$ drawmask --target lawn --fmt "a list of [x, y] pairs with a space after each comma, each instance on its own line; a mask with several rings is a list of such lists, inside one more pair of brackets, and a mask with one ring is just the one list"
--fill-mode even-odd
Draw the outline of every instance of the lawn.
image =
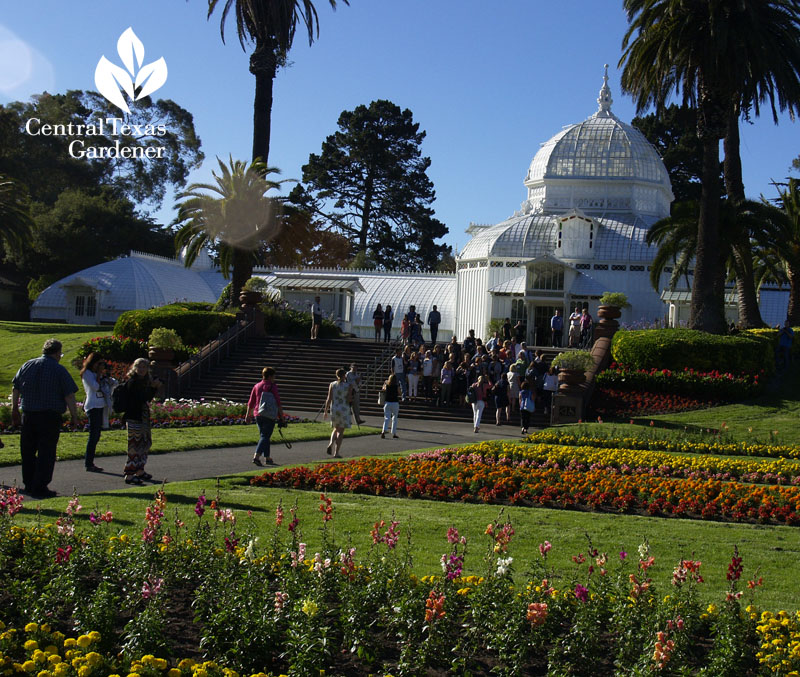
[[[153, 431], [153, 446], [149, 454], [159, 454], [196, 449], [253, 446], [259, 441], [259, 434], [257, 425], [246, 425], [193, 427], [170, 429], [158, 429]], [[328, 439], [331, 429], [329, 423], [296, 423], [282, 429], [285, 440], [293, 442]], [[58, 461], [83, 458], [89, 433], [74, 432], [61, 434], [58, 447]], [[127, 432], [123, 430], [111, 430], [103, 432], [96, 451], [97, 456], [111, 456], [127, 453]], [[19, 434], [2, 435], [6, 447], [0, 450], [0, 467], [20, 464]], [[345, 430], [345, 436], [352, 437], [379, 433], [379, 429], [365, 426]], [[281, 438], [276, 431], [272, 442], [280, 442]]]
[[[700, 587], [705, 600], [719, 603], [727, 588], [726, 572], [735, 544], [743, 558], [744, 580], [764, 576], [764, 585], [756, 597], [760, 606], [772, 609], [800, 610], [800, 589], [796, 584], [796, 569], [800, 548], [800, 529], [789, 527], [734, 524], [537, 508], [506, 507], [503, 514], [513, 522], [515, 532], [510, 551], [517, 580], [523, 580], [531, 563], [539, 559], [538, 545], [547, 539], [553, 547], [547, 559], [560, 576], [569, 577], [575, 566], [570, 557], [587, 551], [589, 536], [593, 546], [609, 555], [612, 568], [623, 550], [635, 559], [638, 546], [646, 539], [656, 560], [652, 575], [662, 590], [667, 589], [672, 570], [681, 558], [700, 559], [706, 583]], [[334, 508], [332, 527], [339, 545], [350, 543], [362, 553], [372, 545], [370, 531], [377, 520], [397, 520], [403, 533], [400, 546], [405, 548], [405, 534], [410, 531], [414, 572], [421, 575], [441, 573], [440, 556], [449, 550], [446, 538], [447, 529], [454, 525], [469, 540], [465, 574], [481, 574], [488, 541], [483, 530], [500, 514], [499, 506], [396, 499], [356, 494], [331, 494]], [[264, 543], [272, 541], [275, 509], [281, 500], [286, 511], [297, 501], [302, 538], [311, 554], [320, 546], [322, 525], [318, 492], [253, 488], [247, 483], [256, 471], [222, 478], [217, 487], [214, 480], [169, 483], [166, 487], [170, 519], [177, 513], [190, 527], [196, 519], [193, 511], [198, 495], [204, 491], [209, 500], [220, 494], [220, 507], [233, 509], [238, 518], [236, 530], [247, 530], [251, 527]], [[153, 486], [84, 496], [78, 522], [88, 529], [88, 512], [97, 509], [114, 511], [114, 525], [135, 538], [141, 533], [145, 509], [155, 493]], [[40, 520], [54, 521], [66, 506], [68, 498], [54, 498], [26, 507], [14, 518], [17, 523], [32, 524]]]
[[64, 356], [61, 362], [68, 370], [76, 383], [80, 386], [79, 370], [70, 363], [77, 355], [78, 348], [86, 341], [95, 337], [113, 334], [111, 326], [103, 327], [45, 323], [0, 321], [0, 345], [2, 345], [2, 354], [0, 358], [0, 393], [4, 397], [11, 392], [11, 381], [21, 365], [28, 360], [40, 356], [43, 343], [49, 338], [56, 338], [62, 342]]

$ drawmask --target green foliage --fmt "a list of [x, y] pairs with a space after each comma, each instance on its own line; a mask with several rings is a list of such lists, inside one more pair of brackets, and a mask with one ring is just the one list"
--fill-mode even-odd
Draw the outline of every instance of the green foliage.
[[243, 290], [257, 292], [264, 294], [268, 290], [268, 285], [265, 279], [260, 277], [251, 277], [245, 282], [243, 286]]
[[190, 113], [170, 100], [153, 100], [148, 97], [130, 103], [131, 112], [126, 117], [124, 124], [156, 127], [162, 124], [167, 131], [162, 137], [155, 134], [129, 135], [121, 137], [125, 147], [164, 146], [163, 158], [155, 162], [145, 158], [123, 157], [88, 159], [71, 157], [67, 146], [76, 139], [86, 141], [86, 137], [70, 134], [56, 136], [26, 134], [25, 125], [30, 118], [37, 118], [44, 124], [98, 126], [102, 118], [104, 134], [91, 137], [89, 145], [104, 146], [113, 145], [120, 137], [112, 135], [113, 129], [106, 119], [119, 117], [119, 111], [98, 93], [71, 90], [64, 94], [40, 94], [25, 102], [14, 102], [0, 108], [0, 172], [9, 174], [27, 187], [33, 200], [52, 206], [61, 193], [67, 189], [80, 190], [95, 194], [105, 185], [117, 196], [124, 196], [139, 206], [144, 202], [159, 207], [169, 185], [176, 188], [183, 186], [190, 171], [201, 164], [203, 157]]
[[[267, 333], [271, 335], [292, 336], [306, 336], [310, 335], [312, 320], [311, 314], [289, 308], [285, 309], [274, 305], [266, 305], [262, 307], [265, 317], [265, 325]], [[337, 338], [342, 335], [339, 329], [331, 320], [323, 318], [322, 324], [319, 331], [319, 338]]]
[[487, 323], [486, 330], [486, 336], [488, 340], [493, 337], [495, 332], [502, 334], [502, 327], [504, 323], [504, 318], [493, 318]]
[[175, 330], [185, 345], [196, 346], [203, 345], [231, 326], [235, 321], [235, 314], [192, 310], [173, 306], [164, 307], [147, 310], [133, 310], [121, 314], [114, 327], [114, 334], [143, 339], [147, 339], [155, 328], [162, 327]]
[[154, 348], [172, 350], [180, 350], [183, 346], [182, 340], [175, 330], [162, 327], [158, 327], [153, 329], [148, 338], [148, 346]]
[[30, 301], [35, 301], [44, 290], [59, 279], [57, 276], [51, 275], [42, 275], [37, 278], [32, 279], [28, 282], [27, 287], [28, 297]]
[[558, 354], [552, 361], [551, 365], [561, 369], [587, 371], [594, 366], [594, 359], [589, 351], [581, 350], [564, 352]]
[[77, 361], [81, 362], [92, 352], [97, 353], [106, 360], [115, 362], [130, 363], [141, 357], [147, 357], [147, 341], [130, 337], [120, 336], [104, 336], [90, 339], [81, 345], [77, 352]]
[[686, 367], [702, 371], [743, 372], [757, 373], [763, 370], [768, 374], [774, 372], [774, 350], [770, 341], [758, 333], [748, 332], [730, 336], [720, 336], [690, 329], [676, 328], [671, 329], [620, 331], [615, 334], [612, 345], [612, 357], [614, 361], [636, 369], [665, 369], [679, 371]]
[[341, 113], [338, 122], [339, 130], [324, 141], [320, 155], [312, 154], [303, 169], [304, 188], [297, 187], [290, 196], [294, 202], [321, 216], [337, 231], [351, 240], [354, 251], [370, 252], [372, 260], [392, 263], [393, 267], [432, 271], [451, 248], [434, 242], [447, 234], [448, 228], [435, 217], [431, 206], [435, 197], [434, 185], [426, 173], [432, 161], [421, 154], [421, 145], [426, 135], [413, 120], [412, 112], [386, 100], [378, 100]]
[[616, 306], [622, 308], [628, 307], [630, 305], [628, 302], [627, 295], [620, 292], [604, 292], [604, 294], [600, 297], [599, 302], [600, 305]]
[[232, 283], [227, 283], [221, 292], [219, 297], [212, 310], [216, 312], [223, 312], [229, 309], [233, 305], [232, 294]]

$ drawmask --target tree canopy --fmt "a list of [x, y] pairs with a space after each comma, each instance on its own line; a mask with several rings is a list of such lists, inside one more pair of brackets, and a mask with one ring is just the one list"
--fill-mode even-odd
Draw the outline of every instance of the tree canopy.
[[[27, 187], [32, 200], [52, 205], [64, 189], [78, 189], [97, 193], [101, 186], [113, 188], [117, 194], [128, 198], [139, 206], [156, 209], [160, 206], [168, 187], [181, 188], [191, 170], [201, 164], [203, 157], [191, 114], [171, 100], [153, 100], [147, 97], [133, 103], [129, 114], [122, 113], [97, 93], [71, 90], [64, 94], [41, 94], [26, 102], [16, 102], [0, 107], [0, 172], [12, 177]], [[70, 155], [70, 144], [78, 141], [72, 152], [91, 146], [113, 146], [118, 139], [121, 145], [134, 148], [163, 147], [162, 158], [122, 157], [80, 158]], [[65, 126], [66, 135], [41, 134], [45, 125]], [[84, 131], [91, 126], [93, 131], [100, 132], [99, 123], [103, 120], [102, 133], [89, 135]], [[120, 134], [123, 125], [127, 125], [132, 133]], [[113, 117], [120, 122], [107, 122]]]
[[421, 145], [426, 135], [413, 120], [412, 112], [386, 100], [379, 100], [342, 113], [338, 120], [338, 130], [323, 142], [320, 154], [311, 154], [303, 170], [303, 186], [295, 189], [290, 197], [320, 217], [326, 227], [349, 238], [353, 244], [351, 254], [366, 252], [379, 267], [433, 270], [450, 250], [448, 246], [434, 242], [448, 233], [447, 227], [437, 219], [431, 206], [435, 199], [433, 183], [426, 173], [432, 161], [421, 154]]

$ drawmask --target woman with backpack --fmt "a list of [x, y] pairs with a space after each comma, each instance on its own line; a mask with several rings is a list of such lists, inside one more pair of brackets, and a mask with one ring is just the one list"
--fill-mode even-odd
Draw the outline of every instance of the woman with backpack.
[[84, 360], [80, 375], [85, 392], [84, 409], [88, 417], [89, 427], [89, 435], [84, 459], [86, 471], [98, 473], [104, 471], [94, 463], [96, 446], [100, 438], [102, 429], [108, 429], [109, 416], [111, 409], [111, 393], [117, 381], [106, 374], [107, 364], [99, 354], [92, 352]]
[[260, 458], [263, 454], [265, 464], [273, 464], [270, 447], [272, 434], [276, 423], [284, 416], [277, 387], [275, 383], [275, 369], [271, 367], [265, 367], [262, 371], [262, 380], [254, 385], [249, 398], [244, 422], [249, 422], [254, 415], [259, 430], [260, 436], [252, 461], [255, 465], [262, 466]]
[[125, 403], [123, 420], [126, 424], [128, 436], [127, 454], [128, 458], [124, 468], [125, 484], [141, 485], [146, 480], [151, 480], [152, 476], [144, 470], [152, 443], [150, 424], [150, 403], [162, 385], [161, 381], [150, 376], [150, 362], [145, 358], [138, 358], [133, 363], [127, 374], [128, 380], [117, 387], [124, 388]]

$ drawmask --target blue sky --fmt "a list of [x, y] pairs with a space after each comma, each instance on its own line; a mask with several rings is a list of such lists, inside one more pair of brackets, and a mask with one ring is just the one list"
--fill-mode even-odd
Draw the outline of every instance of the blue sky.
[[[301, 178], [301, 167], [335, 128], [340, 112], [382, 97], [410, 110], [427, 134], [422, 151], [433, 160], [429, 173], [437, 191], [436, 214], [451, 230], [444, 240], [459, 250], [469, 237], [463, 232], [470, 222], [494, 224], [514, 212], [526, 196], [522, 180], [539, 146], [566, 125], [581, 121], [594, 112], [604, 64], [608, 62], [614, 113], [627, 123], [635, 114], [633, 104], [620, 90], [617, 66], [627, 21], [617, 0], [538, 0], [353, 0], [333, 13], [325, 0], [317, 0], [321, 36], [311, 48], [299, 32], [290, 56], [290, 66], [280, 71], [276, 80], [270, 164], [280, 168], [284, 178]], [[163, 56], [169, 69], [168, 81], [154, 96], [172, 99], [193, 113], [207, 162], [189, 180], [208, 181], [216, 156], [249, 159], [251, 146], [253, 78], [231, 22], [221, 44], [218, 13], [207, 22], [205, 0], [116, 0], [109, 2], [30, 0], [23, 3], [4, 2], [0, 25], [0, 103], [25, 99], [44, 90], [94, 89], [94, 71], [101, 54], [119, 64], [115, 41], [130, 26], [145, 45], [145, 64]], [[800, 149], [798, 126], [784, 115], [775, 127], [769, 114], [742, 128], [742, 156], [747, 196], [774, 195], [770, 180], [783, 180]], [[157, 216], [167, 222], [174, 216], [171, 198]]]

